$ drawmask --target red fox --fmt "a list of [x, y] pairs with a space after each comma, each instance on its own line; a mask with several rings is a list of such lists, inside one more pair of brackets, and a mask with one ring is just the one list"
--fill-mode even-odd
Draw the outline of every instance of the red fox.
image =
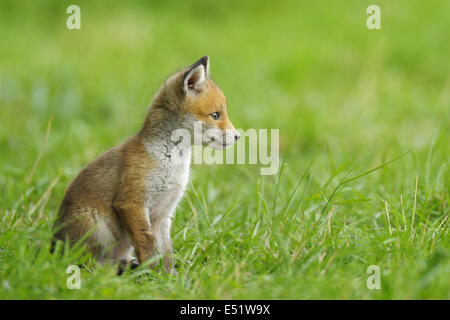
[[177, 204], [183, 195], [188, 182], [191, 158], [191, 140], [187, 149], [181, 151], [181, 160], [175, 162], [171, 157], [171, 151], [179, 145], [179, 140], [173, 141], [172, 134], [174, 130], [183, 129], [194, 134], [194, 123], [200, 120], [204, 131], [215, 127], [217, 134], [203, 134], [201, 144], [219, 148], [228, 147], [241, 137], [228, 118], [225, 95], [209, 76], [209, 58], [206, 55], [192, 65], [170, 76], [158, 91], [152, 102], [141, 130], [123, 143], [111, 149], [86, 166], [68, 187], [61, 204], [56, 222], [57, 230], [54, 238], [72, 243], [83, 239], [91, 253], [101, 262], [110, 260], [129, 263], [133, 260], [133, 249], [140, 264], [158, 254], [162, 256], [164, 269], [168, 272], [175, 272], [174, 268], [170, 235], [171, 223]]

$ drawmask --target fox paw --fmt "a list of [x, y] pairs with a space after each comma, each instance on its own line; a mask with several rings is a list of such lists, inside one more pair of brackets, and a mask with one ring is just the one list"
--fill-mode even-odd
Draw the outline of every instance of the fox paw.
[[127, 260], [124, 259], [120, 260], [117, 271], [117, 275], [119, 275], [119, 276], [123, 274], [127, 268], [132, 269], [130, 270], [136, 269], [139, 265], [138, 261], [135, 259], [131, 260]]

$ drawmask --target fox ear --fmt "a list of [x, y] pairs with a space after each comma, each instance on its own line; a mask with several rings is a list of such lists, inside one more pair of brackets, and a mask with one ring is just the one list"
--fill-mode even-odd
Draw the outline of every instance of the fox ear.
[[204, 84], [207, 76], [209, 75], [209, 60], [208, 56], [204, 56], [188, 68], [184, 75], [184, 84], [183, 88], [186, 93], [189, 90], [194, 90], [199, 91]]
[[205, 71], [205, 75], [208, 76], [209, 76], [209, 57], [206, 55], [205, 55], [193, 64], [191, 66], [189, 69], [191, 69], [201, 65], [203, 65]]

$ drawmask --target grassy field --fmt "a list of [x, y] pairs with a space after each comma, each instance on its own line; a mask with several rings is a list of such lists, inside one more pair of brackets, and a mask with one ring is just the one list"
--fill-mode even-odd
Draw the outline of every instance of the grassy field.
[[[81, 8], [81, 30], [66, 29], [68, 1], [0, 1], [0, 299], [420, 299], [450, 299], [449, 175], [450, 99], [450, 1], [376, 1], [381, 9], [381, 30], [366, 29], [366, 7], [375, 1], [278, 1], [274, 3], [230, 1], [163, 2], [125, 1], [115, 2], [77, 1]], [[49, 254], [52, 225], [65, 188], [85, 164], [139, 130], [152, 97], [165, 78], [174, 71], [195, 61], [204, 54], [210, 55], [212, 76], [227, 95], [229, 116], [237, 128], [280, 128], [280, 171], [274, 176], [260, 176], [258, 165], [194, 165], [188, 191], [178, 208], [172, 231], [178, 273], [176, 277], [142, 269], [116, 277], [114, 266], [81, 269], [82, 289], [70, 291], [66, 286], [66, 266], [83, 262], [82, 248], [69, 250], [62, 256]], [[370, 290], [366, 285], [370, 265], [381, 268], [381, 289]]]

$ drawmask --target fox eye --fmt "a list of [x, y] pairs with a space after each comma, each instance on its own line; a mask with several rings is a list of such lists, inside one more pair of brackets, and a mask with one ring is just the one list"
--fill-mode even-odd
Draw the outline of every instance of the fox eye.
[[217, 112], [215, 112], [211, 114], [211, 116], [214, 120], [218, 120], [220, 118], [220, 114]]

